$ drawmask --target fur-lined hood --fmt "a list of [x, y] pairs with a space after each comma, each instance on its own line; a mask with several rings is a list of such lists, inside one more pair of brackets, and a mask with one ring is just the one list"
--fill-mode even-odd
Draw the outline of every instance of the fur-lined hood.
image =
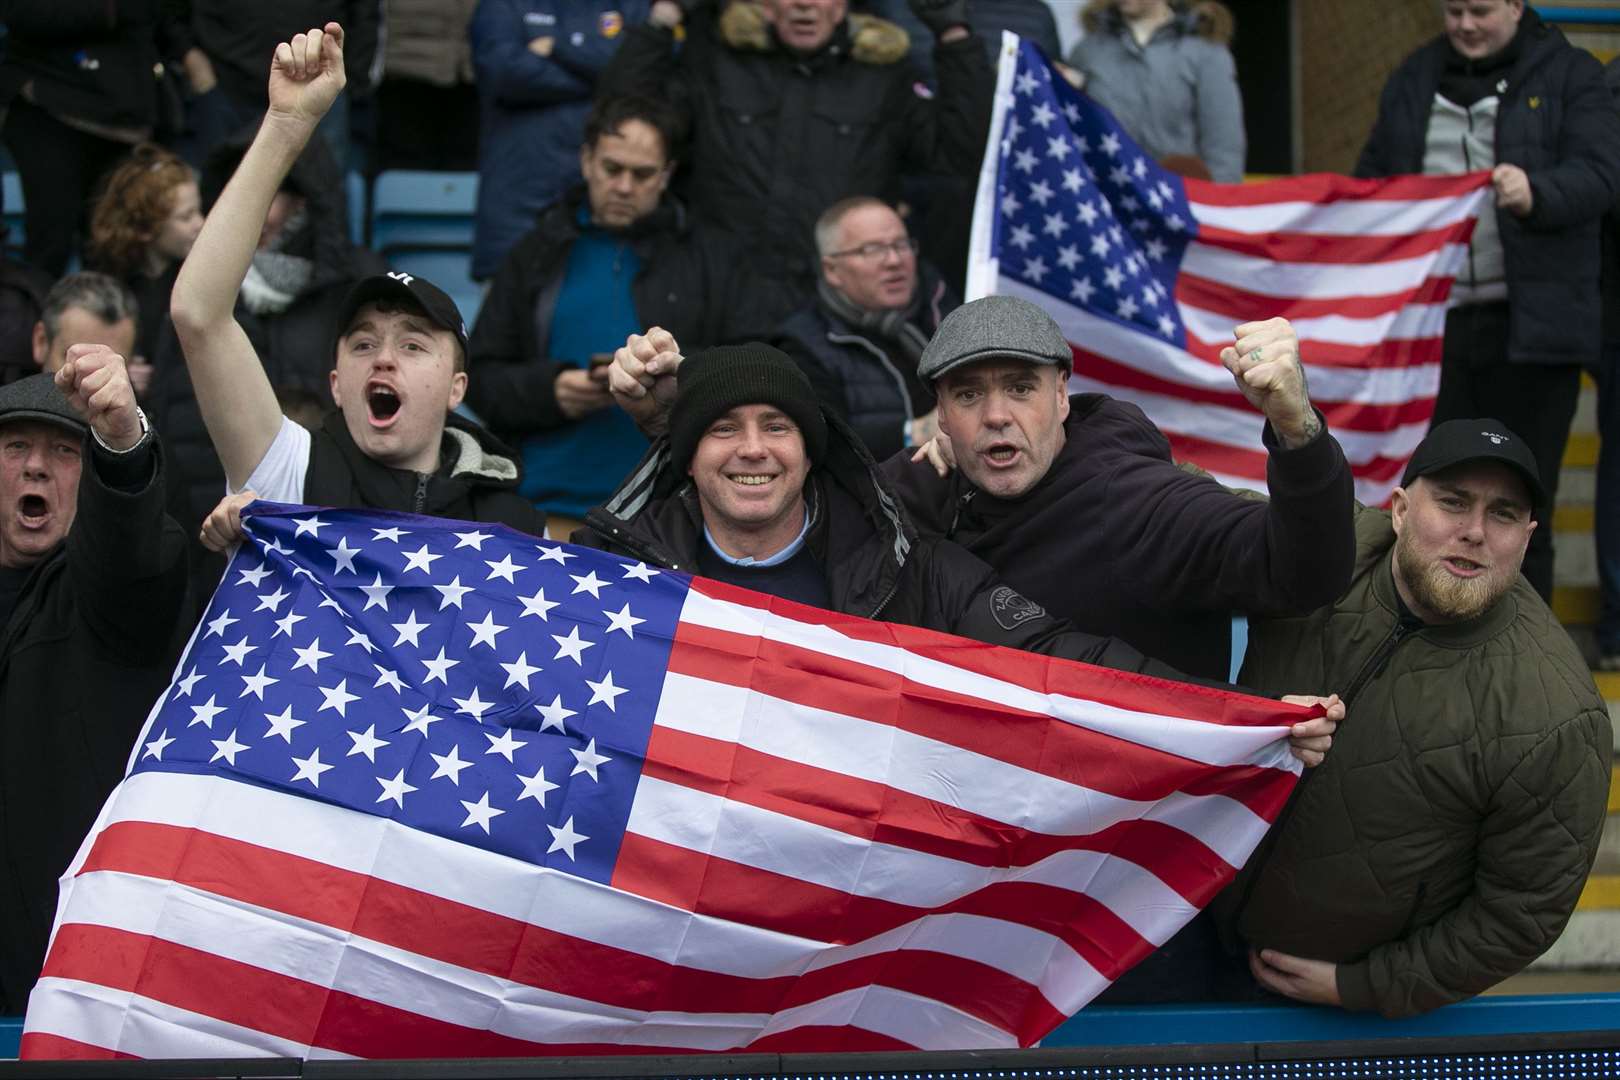
[[[1195, 34], [1221, 46], [1229, 46], [1235, 30], [1235, 21], [1230, 9], [1218, 0], [1171, 0], [1171, 7], [1174, 14], [1173, 22], [1179, 25], [1183, 33]], [[1080, 13], [1080, 23], [1087, 34], [1123, 27], [1123, 19], [1118, 14], [1118, 0], [1092, 0]]]
[[[874, 65], [885, 65], [899, 62], [907, 56], [910, 44], [909, 34], [898, 25], [873, 15], [852, 12], [845, 20], [851, 58], [858, 62]], [[733, 49], [764, 52], [774, 50], [778, 47], [770, 31], [770, 26], [761, 3], [756, 0], [733, 0], [720, 17], [720, 34], [725, 44]]]

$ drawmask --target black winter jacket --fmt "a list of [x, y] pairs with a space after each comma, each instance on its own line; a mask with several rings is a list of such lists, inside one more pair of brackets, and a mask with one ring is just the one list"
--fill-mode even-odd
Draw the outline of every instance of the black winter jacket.
[[[918, 537], [876, 466], [847, 425], [830, 415], [828, 459], [811, 469], [809, 484], [814, 485], [815, 516], [806, 542], [825, 572], [832, 611], [920, 627], [1000, 645], [1171, 679], [1186, 679], [1179, 672], [1144, 656], [1123, 642], [1079, 632], [1000, 582], [992, 569], [955, 543]], [[633, 473], [605, 504], [590, 511], [573, 541], [686, 573], [695, 573], [703, 532], [696, 491], [689, 479], [670, 468], [669, 442], [659, 439]]]
[[340, 411], [334, 410], [326, 415], [321, 428], [313, 432], [303, 495], [305, 503], [320, 506], [373, 508], [504, 525], [535, 536], [544, 535], [545, 514], [516, 492], [521, 473], [516, 455], [483, 429], [453, 413], [447, 416], [439, 469], [430, 476], [391, 467], [369, 458], [354, 444]]
[[8, 0], [0, 5], [0, 21], [6, 24], [5, 60], [0, 65], [0, 110], [18, 95], [26, 83], [32, 83], [31, 100], [49, 113], [126, 129], [150, 129], [155, 123], [158, 86], [154, 68], [162, 58], [177, 59], [183, 51], [181, 23], [168, 0]]
[[1229, 620], [1234, 611], [1256, 614], [1300, 614], [1332, 601], [1349, 583], [1355, 557], [1353, 481], [1340, 447], [1326, 430], [1304, 448], [1282, 450], [1267, 427], [1269, 501], [1244, 497], [1173, 463], [1167, 439], [1136, 406], [1093, 393], [1071, 396], [1065, 443], [1045, 477], [1021, 498], [1002, 501], [976, 490], [959, 471], [944, 479], [903, 452], [885, 462], [884, 473], [923, 534], [954, 539], [991, 565], [1014, 587], [1089, 633], [1115, 636], [1194, 675], [1224, 679], [1229, 669]]
[[135, 491], [109, 487], [108, 458], [87, 439], [75, 520], [66, 540], [32, 569], [0, 638], [0, 867], [6, 879], [0, 887], [0, 1006], [8, 1016], [21, 1014], [42, 966], [57, 899], [57, 883], [123, 771], [148, 712], [170, 678], [174, 663], [189, 631], [184, 534], [164, 513], [164, 458], [160, 447], [152, 447], [150, 479]]
[[[1555, 364], [1591, 363], [1599, 348], [1599, 219], [1620, 193], [1620, 120], [1595, 57], [1574, 46], [1527, 7], [1520, 26], [1520, 55], [1500, 96], [1496, 125], [1496, 162], [1521, 166], [1529, 176], [1534, 198], [1532, 214], [1521, 219], [1506, 211], [1496, 211], [1504, 251], [1510, 309], [1509, 357], [1513, 362]], [[1377, 121], [1354, 171], [1360, 177], [1378, 177], [1421, 172], [1431, 109], [1451, 47], [1443, 35], [1417, 50], [1394, 72], [1383, 90]]]
[[[468, 342], [468, 404], [491, 429], [509, 438], [558, 427], [567, 421], [558, 407], [553, 387], [558, 373], [575, 365], [549, 359], [549, 338], [569, 254], [580, 233], [579, 214], [586, 200], [583, 185], [543, 212], [537, 224], [509, 252], [493, 280]], [[659, 208], [624, 234], [641, 263], [632, 288], [636, 311], [643, 327], [661, 326], [672, 333], [688, 354], [722, 341], [726, 305], [721, 262], [700, 230], [691, 229], [684, 205], [668, 197]], [[588, 318], [590, 312], [569, 312], [567, 317]]]
[[[809, 379], [824, 407], [840, 415], [861, 439], [875, 459], [884, 460], [905, 446], [906, 425], [914, 418], [932, 412], [937, 402], [931, 385], [917, 375], [916, 366], [902, 352], [880, 336], [852, 326], [819, 302], [788, 317], [781, 327], [774, 342], [795, 361]], [[942, 318], [961, 303], [933, 268], [920, 263], [918, 288], [924, 299], [916, 315], [916, 326], [930, 339]]]
[[859, 194], [895, 199], [904, 172], [939, 172], [966, 178], [976, 177], [988, 128], [994, 77], [980, 43], [972, 37], [935, 48], [939, 90], [931, 99], [919, 93], [918, 73], [905, 61], [907, 36], [892, 24], [866, 16], [850, 16], [820, 52], [802, 59], [778, 46], [755, 3], [732, 3], [721, 17], [702, 7], [686, 18], [687, 37], [678, 55], [670, 32], [645, 24], [632, 27], [599, 84], [599, 93], [635, 92], [670, 96], [690, 112], [693, 133], [687, 192], [700, 219], [726, 230], [749, 294], [742, 308], [754, 320], [746, 335], [763, 339], [815, 292], [813, 224], [822, 210], [843, 197]]
[[329, 21], [338, 21], [345, 30], [344, 52], [349, 94], [364, 95], [371, 87], [379, 40], [381, 5], [377, 0], [276, 0], [272, 3], [244, 3], [239, 0], [163, 0], [167, 5], [185, 12], [185, 47], [198, 47], [209, 56], [222, 89], [235, 99], [266, 108], [268, 62], [277, 44]]

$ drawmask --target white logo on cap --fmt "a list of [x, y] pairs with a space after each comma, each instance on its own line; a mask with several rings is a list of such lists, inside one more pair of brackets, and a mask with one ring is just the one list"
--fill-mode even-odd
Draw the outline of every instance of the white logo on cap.
[[1482, 431], [1481, 434], [1492, 441], [1493, 445], [1501, 445], [1509, 441], [1506, 436], [1487, 431]]
[[386, 276], [409, 287], [414, 281], [413, 275], [402, 271], [391, 271], [386, 274]]

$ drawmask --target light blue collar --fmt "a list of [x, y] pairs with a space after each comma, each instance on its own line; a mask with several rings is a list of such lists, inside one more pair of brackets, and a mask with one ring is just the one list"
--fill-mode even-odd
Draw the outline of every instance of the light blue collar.
[[798, 535], [785, 547], [776, 553], [764, 558], [758, 559], [751, 557], [736, 558], [723, 551], [715, 540], [706, 523], [704, 525], [704, 536], [712, 551], [727, 563], [735, 566], [761, 568], [775, 566], [785, 562], [797, 554], [803, 548], [812, 520], [812, 515], [807, 505], [804, 515], [804, 522]]

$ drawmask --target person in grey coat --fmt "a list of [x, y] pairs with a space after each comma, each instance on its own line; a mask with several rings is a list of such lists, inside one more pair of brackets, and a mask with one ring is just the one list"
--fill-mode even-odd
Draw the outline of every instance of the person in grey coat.
[[1230, 11], [1216, 0], [1092, 0], [1080, 17], [1086, 35], [1068, 56], [1068, 64], [1080, 74], [1084, 91], [1110, 111], [1146, 152], [1183, 174], [1206, 176], [1223, 183], [1242, 180], [1246, 149], [1241, 98], [1229, 45], [1234, 24]]

